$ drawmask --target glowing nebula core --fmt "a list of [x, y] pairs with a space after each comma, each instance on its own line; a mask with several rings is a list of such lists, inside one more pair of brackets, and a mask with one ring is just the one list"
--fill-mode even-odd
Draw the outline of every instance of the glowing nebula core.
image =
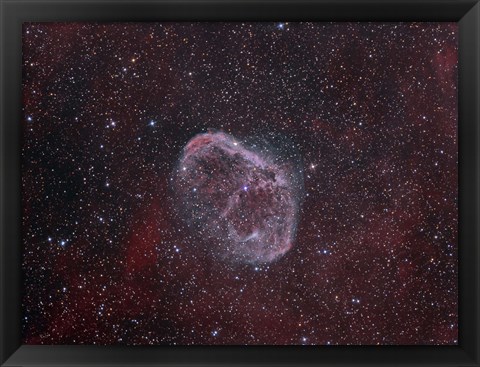
[[299, 187], [300, 183], [298, 167], [282, 160], [269, 151], [247, 146], [224, 132], [209, 132], [195, 136], [185, 145], [173, 178], [177, 201], [176, 205], [182, 217], [189, 226], [202, 237], [210, 240], [213, 252], [224, 259], [238, 262], [255, 264], [271, 262], [279, 258], [291, 249], [294, 240], [299, 210]]

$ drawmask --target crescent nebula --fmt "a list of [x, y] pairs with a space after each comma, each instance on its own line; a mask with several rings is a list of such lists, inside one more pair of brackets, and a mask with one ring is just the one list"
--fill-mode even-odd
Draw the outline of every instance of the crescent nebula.
[[211, 252], [225, 260], [242, 263], [258, 264], [269, 263], [281, 257], [292, 248], [299, 216], [300, 197], [303, 187], [302, 175], [299, 166], [275, 154], [269, 149], [262, 150], [255, 144], [248, 146], [227, 133], [212, 131], [194, 136], [185, 146], [173, 175], [173, 182], [176, 199], [175, 207], [180, 216], [194, 232], [207, 241]]

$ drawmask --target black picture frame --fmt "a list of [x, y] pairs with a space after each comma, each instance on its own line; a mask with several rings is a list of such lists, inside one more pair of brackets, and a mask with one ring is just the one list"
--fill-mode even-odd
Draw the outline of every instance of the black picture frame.
[[[480, 366], [480, 233], [479, 229], [480, 185], [479, 155], [480, 137], [480, 3], [476, 0], [367, 0], [258, 0], [142, 0], [138, 1], [106, 0], [0, 0], [1, 30], [1, 109], [0, 135], [1, 143], [0, 168], [0, 235], [1, 290], [0, 327], [0, 362], [2, 366], [161, 365], [165, 366], [254, 365], [325, 365], [468, 366]], [[246, 21], [270, 20], [277, 21], [454, 21], [459, 23], [460, 34], [459, 55], [459, 346], [332, 346], [244, 347], [238, 346], [206, 347], [160, 346], [156, 347], [86, 346], [41, 346], [21, 345], [21, 316], [20, 175], [21, 65], [22, 23], [28, 21], [163, 21], [168, 20], [211, 21], [215, 20]]]

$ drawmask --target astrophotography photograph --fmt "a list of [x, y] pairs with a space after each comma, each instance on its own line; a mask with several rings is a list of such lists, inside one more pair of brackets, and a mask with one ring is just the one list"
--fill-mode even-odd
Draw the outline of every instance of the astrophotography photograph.
[[458, 345], [458, 24], [453, 22], [143, 22], [139, 23], [43, 22], [22, 23], [22, 100], [21, 125], [22, 343], [33, 345], [289, 345], [320, 346], [351, 345]]

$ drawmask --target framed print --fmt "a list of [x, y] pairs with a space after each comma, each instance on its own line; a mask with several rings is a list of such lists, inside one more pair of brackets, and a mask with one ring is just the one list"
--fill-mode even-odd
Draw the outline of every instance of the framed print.
[[68, 365], [235, 365], [353, 365], [357, 364], [479, 366], [479, 127], [480, 7], [477, 1], [364, 2], [200, 1], [1, 1], [2, 26], [1, 165], [1, 362], [3, 366]]

